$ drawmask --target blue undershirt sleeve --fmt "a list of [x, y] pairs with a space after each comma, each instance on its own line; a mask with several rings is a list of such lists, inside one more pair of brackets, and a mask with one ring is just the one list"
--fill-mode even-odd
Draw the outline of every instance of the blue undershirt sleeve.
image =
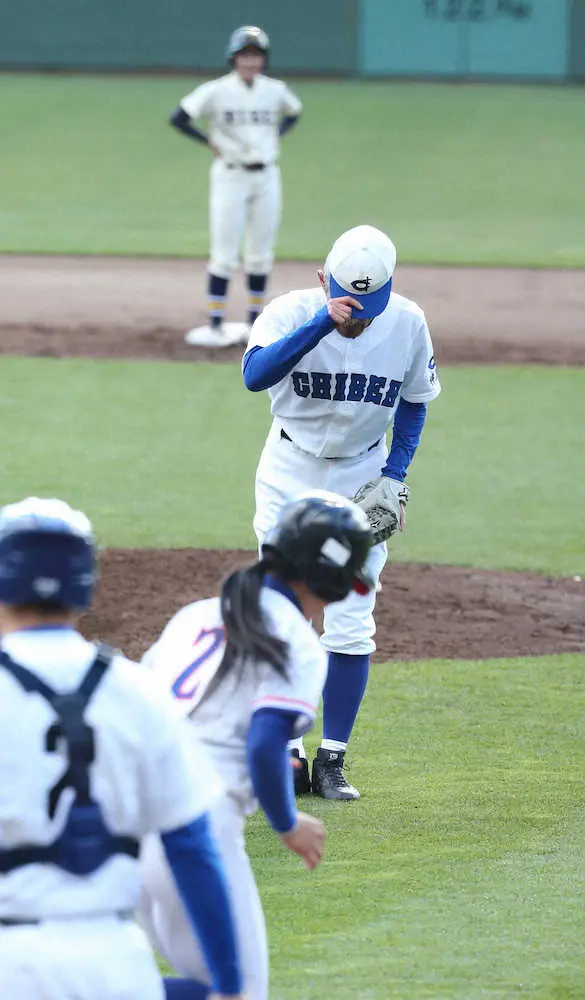
[[194, 927], [217, 992], [228, 995], [240, 993], [242, 986], [236, 951], [235, 933], [222, 862], [212, 837], [208, 818], [205, 813], [189, 825], [161, 835], [162, 844], [182, 900]]
[[207, 145], [209, 144], [209, 139], [206, 134], [191, 124], [191, 119], [185, 110], [180, 106], [175, 109], [168, 122], [176, 129], [187, 136]]
[[328, 314], [327, 307], [323, 306], [310, 321], [275, 342], [264, 347], [254, 346], [244, 355], [242, 367], [245, 385], [251, 391], [262, 391], [276, 384], [291, 371], [301, 358], [311, 350], [328, 334], [334, 329], [334, 324]]
[[279, 834], [287, 833], [296, 825], [297, 813], [294, 792], [294, 777], [287, 745], [294, 734], [294, 725], [296, 716], [292, 713], [266, 707], [253, 713], [247, 740], [247, 759], [254, 792], [272, 828]]
[[426, 417], [426, 402], [413, 403], [401, 398], [398, 403], [393, 426], [392, 440], [389, 454], [386, 464], [382, 470], [382, 475], [403, 482], [406, 476], [407, 471], [417, 449]]
[[284, 117], [281, 121], [279, 127], [279, 136], [282, 137], [296, 125], [299, 119], [300, 115], [290, 115]]

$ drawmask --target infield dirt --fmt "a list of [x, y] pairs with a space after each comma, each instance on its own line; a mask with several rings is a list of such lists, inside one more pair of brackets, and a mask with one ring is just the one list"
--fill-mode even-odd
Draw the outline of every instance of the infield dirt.
[[[182, 339], [186, 329], [204, 322], [205, 265], [199, 261], [112, 258], [0, 256], [0, 354], [52, 357], [102, 357], [223, 362], [238, 360], [241, 349], [214, 351], [189, 348]], [[576, 580], [448, 567], [398, 564], [386, 567], [377, 604], [377, 661], [449, 657], [470, 659], [579, 651], [585, 649], [585, 583]], [[397, 271], [395, 289], [421, 303], [428, 315], [440, 364], [497, 364], [524, 363], [585, 365], [585, 272], [409, 267]], [[124, 649], [129, 656], [140, 656], [171, 614], [186, 602], [215, 593], [222, 577], [232, 568], [252, 560], [253, 552], [192, 550], [109, 550], [102, 555], [101, 582], [94, 611], [84, 619], [84, 631]], [[315, 264], [278, 262], [270, 289], [272, 295], [315, 284]], [[240, 277], [233, 282], [229, 319], [244, 319], [246, 298]]]

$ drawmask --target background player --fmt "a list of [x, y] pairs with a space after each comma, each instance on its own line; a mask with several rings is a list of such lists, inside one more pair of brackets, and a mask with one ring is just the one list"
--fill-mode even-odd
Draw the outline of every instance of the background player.
[[[376, 531], [368, 568], [377, 581], [388, 554], [383, 539], [404, 526], [404, 508], [409, 492], [403, 480], [417, 447], [425, 419], [427, 403], [440, 393], [429, 330], [421, 308], [391, 290], [396, 258], [395, 246], [385, 234], [371, 226], [359, 226], [344, 233], [333, 246], [319, 275], [320, 287], [288, 293], [272, 301], [255, 323], [243, 361], [244, 382], [251, 391], [269, 390], [273, 423], [257, 468], [255, 528], [260, 544], [277, 519], [283, 504], [301, 489], [330, 489], [348, 497], [358, 496]], [[375, 630], [373, 614], [375, 591], [365, 595], [354, 594], [325, 611], [322, 642], [329, 653], [329, 669], [323, 699], [324, 737], [312, 769], [313, 792], [327, 798], [358, 799], [359, 792], [346, 781], [343, 772], [344, 754], [366, 686]], [[304, 763], [297, 777], [297, 791], [310, 790], [309, 773], [301, 741], [295, 743]], [[386, 447], [386, 431], [395, 422], [389, 456]]]
[[[194, 739], [203, 741], [228, 788], [228, 797], [213, 809], [214, 828], [225, 867], [238, 934], [245, 990], [251, 1000], [266, 1000], [268, 988], [267, 943], [261, 905], [243, 839], [244, 818], [254, 810], [257, 799], [284, 846], [301, 856], [307, 867], [313, 869], [321, 858], [325, 835], [321, 822], [296, 810], [287, 742], [312, 726], [326, 674], [326, 655], [309, 620], [320, 616], [324, 607], [345, 597], [355, 585], [365, 592], [369, 584], [362, 571], [372, 540], [367, 518], [361, 509], [343, 498], [324, 493], [288, 504], [264, 540], [260, 562], [233, 574], [223, 586], [221, 596], [184, 607], [171, 621], [143, 661], [161, 676], [192, 723]], [[146, 920], [159, 951], [181, 972], [202, 979], [205, 966], [193, 942], [190, 929], [161, 855], [151, 843], [145, 858]]]
[[[170, 120], [173, 126], [192, 138], [209, 146], [215, 158], [210, 174], [210, 228], [211, 240], [208, 283], [209, 324], [187, 332], [186, 343], [217, 348], [247, 341], [249, 328], [263, 308], [267, 279], [273, 264], [275, 242], [281, 215], [281, 179], [278, 164], [279, 140], [297, 121], [302, 109], [301, 102], [283, 82], [263, 75], [269, 56], [269, 38], [263, 30], [254, 26], [243, 26], [234, 31], [228, 43], [227, 56], [232, 72], [215, 81], [205, 83], [183, 98]], [[229, 281], [239, 264], [242, 242], [249, 301], [248, 323], [224, 324], [224, 317]], [[192, 123], [202, 118], [209, 122], [209, 132], [203, 131]]]
[[89, 520], [61, 501], [30, 498], [0, 511], [0, 709], [0, 995], [4, 998], [76, 1000], [161, 1000], [165, 991], [146, 937], [131, 917], [140, 894], [139, 841], [149, 830], [158, 832], [184, 904], [199, 932], [219, 996], [239, 996], [239, 978], [232, 921], [221, 864], [210, 833], [207, 809], [219, 794], [208, 759], [186, 751], [188, 733], [171, 700], [139, 666], [88, 642], [74, 629], [79, 613], [90, 605], [95, 575], [95, 549]]

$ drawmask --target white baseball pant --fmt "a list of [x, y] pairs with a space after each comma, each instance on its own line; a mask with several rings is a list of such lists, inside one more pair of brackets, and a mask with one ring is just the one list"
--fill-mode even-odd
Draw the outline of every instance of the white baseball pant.
[[[245, 846], [244, 833], [245, 814], [240, 804], [228, 793], [210, 811], [212, 831], [223, 863], [236, 930], [238, 953], [244, 981], [243, 991], [249, 1000], [268, 1000], [268, 950], [264, 917], [257, 888]], [[174, 880], [158, 837], [148, 837], [141, 856], [144, 891], [139, 917], [157, 950], [181, 976], [193, 978], [210, 986], [211, 980], [200, 946], [176, 889]]]
[[[386, 445], [383, 439], [373, 448], [354, 458], [346, 459], [318, 459], [301, 450], [292, 442], [282, 438], [280, 424], [275, 420], [270, 431], [259, 462], [256, 475], [256, 510], [254, 520], [254, 528], [260, 546], [266, 533], [276, 522], [283, 506], [288, 502], [315, 489], [329, 490], [351, 499], [364, 483], [379, 477], [387, 456]], [[373, 615], [376, 593], [375, 588], [367, 595], [352, 593], [343, 601], [329, 605], [324, 612], [324, 630], [321, 640], [327, 651], [349, 654], [372, 653], [376, 647], [373, 638], [376, 628]], [[367, 570], [377, 583], [387, 558], [387, 547], [385, 542], [372, 546], [367, 563]]]
[[142, 929], [131, 919], [123, 920], [113, 917], [47, 920], [37, 925], [0, 926], [0, 997], [13, 1000], [139, 1000], [164, 1000], [164, 989], [152, 950]]
[[246, 274], [266, 275], [270, 273], [274, 259], [274, 247], [281, 217], [281, 178], [279, 165], [273, 164], [262, 170], [250, 172], [238, 166], [230, 168], [219, 158], [212, 163], [210, 178], [210, 252], [209, 269], [211, 273], [229, 279], [237, 269], [243, 244], [243, 261]]

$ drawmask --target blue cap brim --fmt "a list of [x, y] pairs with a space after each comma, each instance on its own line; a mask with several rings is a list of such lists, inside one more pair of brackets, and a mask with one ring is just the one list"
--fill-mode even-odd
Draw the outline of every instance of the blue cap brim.
[[332, 275], [330, 275], [329, 282], [329, 294], [330, 298], [337, 298], [350, 295], [358, 301], [363, 306], [363, 310], [352, 308], [352, 318], [359, 319], [368, 319], [373, 318], [383, 312], [388, 303], [391, 291], [392, 283], [391, 277], [386, 284], [376, 291], [365, 294], [359, 294], [353, 291], [349, 292], [337, 283]]

